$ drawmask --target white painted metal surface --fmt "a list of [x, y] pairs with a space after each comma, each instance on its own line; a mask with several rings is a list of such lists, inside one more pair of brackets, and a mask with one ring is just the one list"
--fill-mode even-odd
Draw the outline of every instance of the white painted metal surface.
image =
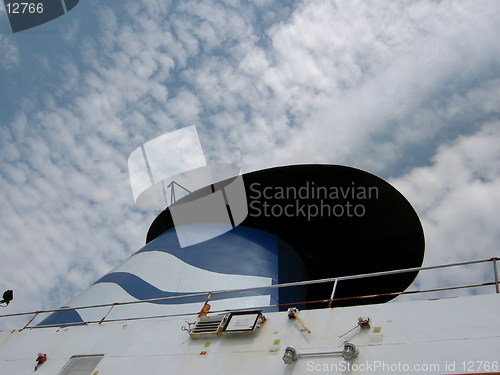
[[[104, 355], [92, 375], [117, 374], [304, 374], [311, 373], [436, 374], [499, 373], [500, 349], [500, 294], [490, 294], [446, 299], [402, 302], [342, 308], [309, 310], [300, 311], [300, 316], [312, 333], [307, 333], [297, 321], [289, 318], [286, 312], [266, 313], [267, 321], [255, 333], [225, 334], [207, 339], [193, 339], [181, 327], [186, 325], [185, 320], [194, 321], [196, 316], [107, 323], [64, 328], [43, 328], [0, 332], [0, 374], [34, 374], [35, 359], [38, 352], [47, 353], [48, 360], [38, 368], [37, 374], [57, 375], [72, 356], [99, 354]], [[345, 340], [355, 344], [360, 355], [352, 361], [346, 361], [340, 356], [330, 356], [301, 358], [287, 366], [282, 359], [286, 347], [293, 346], [299, 353], [324, 352], [342, 349]], [[357, 328], [344, 337], [338, 338], [358, 323], [359, 316], [370, 317], [370, 329]]]

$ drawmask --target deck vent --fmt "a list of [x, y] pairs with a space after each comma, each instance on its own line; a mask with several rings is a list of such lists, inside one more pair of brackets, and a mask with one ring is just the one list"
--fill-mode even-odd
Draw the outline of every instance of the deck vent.
[[194, 324], [193, 328], [189, 330], [189, 334], [193, 337], [206, 335], [209, 334], [220, 334], [225, 326], [228, 316], [229, 315], [218, 315], [214, 316], [207, 317], [209, 316], [199, 318]]

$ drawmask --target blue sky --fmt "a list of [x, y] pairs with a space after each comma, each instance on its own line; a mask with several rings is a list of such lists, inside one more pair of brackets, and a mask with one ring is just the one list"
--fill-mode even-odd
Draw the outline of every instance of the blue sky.
[[[146, 230], [156, 214], [135, 209], [128, 180], [127, 157], [136, 147], [153, 137], [195, 123], [208, 161], [235, 162], [245, 171], [294, 163], [333, 163], [361, 168], [391, 181], [409, 200], [420, 215], [427, 236], [426, 264], [499, 256], [500, 185], [500, 4], [496, 1], [410, 1], [279, 1], [275, 0], [179, 1], [112, 1], [82, 0], [71, 12], [47, 24], [12, 35], [3, 6], [0, 11], [0, 240], [0, 288], [15, 290], [15, 303], [8, 310], [17, 311], [59, 307], [144, 244]], [[449, 283], [474, 280], [482, 270], [448, 274]], [[419, 279], [418, 287], [431, 286], [436, 278]]]

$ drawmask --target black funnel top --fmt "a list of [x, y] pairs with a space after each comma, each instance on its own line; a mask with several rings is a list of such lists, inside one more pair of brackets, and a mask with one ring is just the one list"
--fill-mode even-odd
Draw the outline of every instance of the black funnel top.
[[[248, 215], [241, 225], [255, 228], [275, 234], [297, 252], [306, 268], [309, 280], [416, 267], [422, 266], [424, 252], [424, 234], [419, 218], [410, 203], [389, 183], [371, 174], [354, 168], [334, 165], [294, 165], [261, 170], [243, 175], [247, 197]], [[339, 282], [335, 296], [336, 298], [389, 293], [404, 291], [414, 280], [418, 272]], [[168, 208], [154, 220], [147, 234], [147, 243], [174, 225]], [[308, 287], [308, 300], [321, 300], [329, 298], [332, 288], [331, 282]], [[386, 302], [395, 296], [378, 296], [367, 299], [355, 299], [336, 301], [333, 306]], [[214, 185], [216, 189], [228, 184], [224, 181]]]

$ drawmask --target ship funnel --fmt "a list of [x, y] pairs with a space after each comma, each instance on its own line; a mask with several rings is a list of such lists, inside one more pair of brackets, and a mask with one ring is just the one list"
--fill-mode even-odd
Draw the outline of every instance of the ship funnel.
[[[269, 310], [285, 310], [291, 305], [303, 308], [322, 307], [322, 303], [300, 305], [306, 301], [326, 301], [330, 296], [333, 283], [319, 283], [312, 286], [262, 289], [276, 284], [418, 267], [422, 264], [424, 253], [424, 239], [422, 226], [411, 204], [389, 183], [367, 172], [350, 167], [334, 165], [292, 165], [261, 170], [241, 175], [239, 169], [231, 164], [206, 164], [195, 127], [188, 127], [150, 141], [134, 151], [129, 159], [133, 195], [137, 203], [150, 207], [166, 207], [151, 224], [144, 247], [132, 255], [121, 265], [98, 280], [79, 296], [69, 303], [69, 307], [148, 300], [148, 303], [138, 303], [93, 309], [67, 310], [53, 313], [42, 324], [59, 324], [97, 320], [105, 316], [109, 319], [116, 319], [177, 314], [199, 314], [206, 302], [206, 296], [198, 295], [178, 299], [182, 295], [225, 290], [240, 290], [224, 294], [215, 293], [210, 300], [211, 312], [229, 309], [262, 308]], [[334, 306], [387, 302], [411, 284], [418, 272], [411, 272], [361, 279], [343, 280], [336, 285]], [[192, 151], [192, 159], [179, 154], [183, 151]], [[370, 298], [351, 298], [365, 295]], [[162, 151], [166, 157], [161, 161]]]

